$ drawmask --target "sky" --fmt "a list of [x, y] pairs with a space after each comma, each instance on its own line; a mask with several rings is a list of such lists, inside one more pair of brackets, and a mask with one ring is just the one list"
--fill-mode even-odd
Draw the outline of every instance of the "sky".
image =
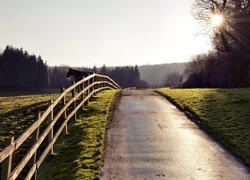
[[188, 62], [192, 56], [209, 51], [211, 47], [210, 41], [207, 36], [197, 34], [200, 28], [196, 21], [191, 14], [191, 8], [194, 0], [86, 0], [44, 0], [40, 1], [28, 0], [0, 0], [0, 51], [3, 51], [8, 44], [16, 48], [22, 48], [32, 54], [39, 56], [50, 66], [59, 66], [64, 65], [74, 67], [91, 67], [95, 66], [99, 67], [104, 66], [116, 66], [156, 64], [179, 62]]

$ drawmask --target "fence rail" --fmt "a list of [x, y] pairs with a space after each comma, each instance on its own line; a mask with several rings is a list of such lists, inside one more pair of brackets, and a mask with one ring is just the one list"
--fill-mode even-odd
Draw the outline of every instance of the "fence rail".
[[164, 84], [163, 84], [152, 84], [148, 86], [149, 89], [153, 89], [164, 88], [168, 86]]
[[[67, 89], [62, 88], [60, 94], [57, 99], [49, 101], [48, 107], [42, 114], [38, 113], [36, 116], [35, 122], [22, 134], [14, 141], [14, 137], [12, 137], [6, 141], [6, 148], [0, 152], [0, 161], [2, 168], [1, 176], [1, 180], [6, 180], [4, 179], [12, 180], [16, 179], [25, 168], [29, 170], [25, 175], [25, 179], [36, 179], [37, 171], [46, 157], [53, 154], [53, 146], [60, 134], [67, 134], [67, 126], [68, 122], [73, 116], [75, 121], [76, 117], [76, 114], [79, 109], [84, 107], [84, 104], [88, 102], [91, 97], [95, 94], [103, 90], [110, 89], [120, 89], [120, 86], [107, 76], [102, 75], [98, 74], [93, 74], [75, 83]], [[14, 168], [12, 160], [13, 155], [18, 149], [22, 145], [27, 141], [31, 141], [31, 146], [26, 154], [22, 158]], [[44, 144], [45, 138], [48, 138], [47, 146], [43, 148], [38, 158], [38, 149], [40, 152], [41, 145]], [[43, 131], [41, 131], [41, 124], [46, 121], [47, 119], [47, 126], [43, 127]], [[71, 98], [66, 103], [66, 98], [70, 92], [72, 94]], [[60, 127], [55, 128], [55, 124], [61, 121]], [[57, 108], [61, 105], [61, 108], [55, 112], [56, 106]], [[70, 110], [68, 109], [73, 106]]]

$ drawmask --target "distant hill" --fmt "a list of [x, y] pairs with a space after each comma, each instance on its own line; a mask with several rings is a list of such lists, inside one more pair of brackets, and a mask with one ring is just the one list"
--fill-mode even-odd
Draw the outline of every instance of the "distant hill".
[[150, 85], [162, 84], [163, 78], [168, 72], [176, 72], [180, 74], [182, 74], [185, 68], [187, 63], [172, 63], [170, 64], [162, 64], [150, 65], [146, 65], [138, 66], [139, 72], [140, 70], [140, 75], [141, 79], [146, 81]]

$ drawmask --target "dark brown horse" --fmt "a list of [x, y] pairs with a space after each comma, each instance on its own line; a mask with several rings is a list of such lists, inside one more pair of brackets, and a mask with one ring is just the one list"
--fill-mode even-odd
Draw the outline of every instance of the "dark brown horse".
[[68, 78], [72, 76], [74, 76], [75, 80], [75, 82], [77, 82], [82, 79], [84, 78], [82, 77], [86, 77], [94, 73], [93, 71], [81, 71], [71, 68], [69, 68], [68, 72], [66, 77]]

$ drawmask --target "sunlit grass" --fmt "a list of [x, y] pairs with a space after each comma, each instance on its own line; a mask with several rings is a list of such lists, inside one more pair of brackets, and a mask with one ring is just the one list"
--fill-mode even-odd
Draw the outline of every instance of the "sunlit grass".
[[80, 179], [78, 180], [87, 179], [89, 180], [94, 179], [99, 179], [99, 175], [100, 167], [102, 163], [103, 157], [105, 134], [106, 130], [110, 117], [112, 114], [111, 112], [119, 95], [119, 91], [115, 90], [108, 90], [110, 91], [105, 91], [96, 95], [85, 108], [84, 111], [78, 113], [78, 116], [76, 122], [69, 124], [69, 135], [60, 137], [54, 148], [55, 155], [52, 160], [45, 162], [41, 167], [38, 172], [38, 179], [43, 180], [54, 179]]
[[209, 133], [217, 139], [226, 147], [231, 150], [234, 154], [241, 158], [246, 164], [250, 165], [250, 97], [250, 88], [242, 89], [171, 89], [165, 88], [157, 90], [160, 93], [176, 105], [188, 115], [192, 120], [196, 122], [202, 127]]

